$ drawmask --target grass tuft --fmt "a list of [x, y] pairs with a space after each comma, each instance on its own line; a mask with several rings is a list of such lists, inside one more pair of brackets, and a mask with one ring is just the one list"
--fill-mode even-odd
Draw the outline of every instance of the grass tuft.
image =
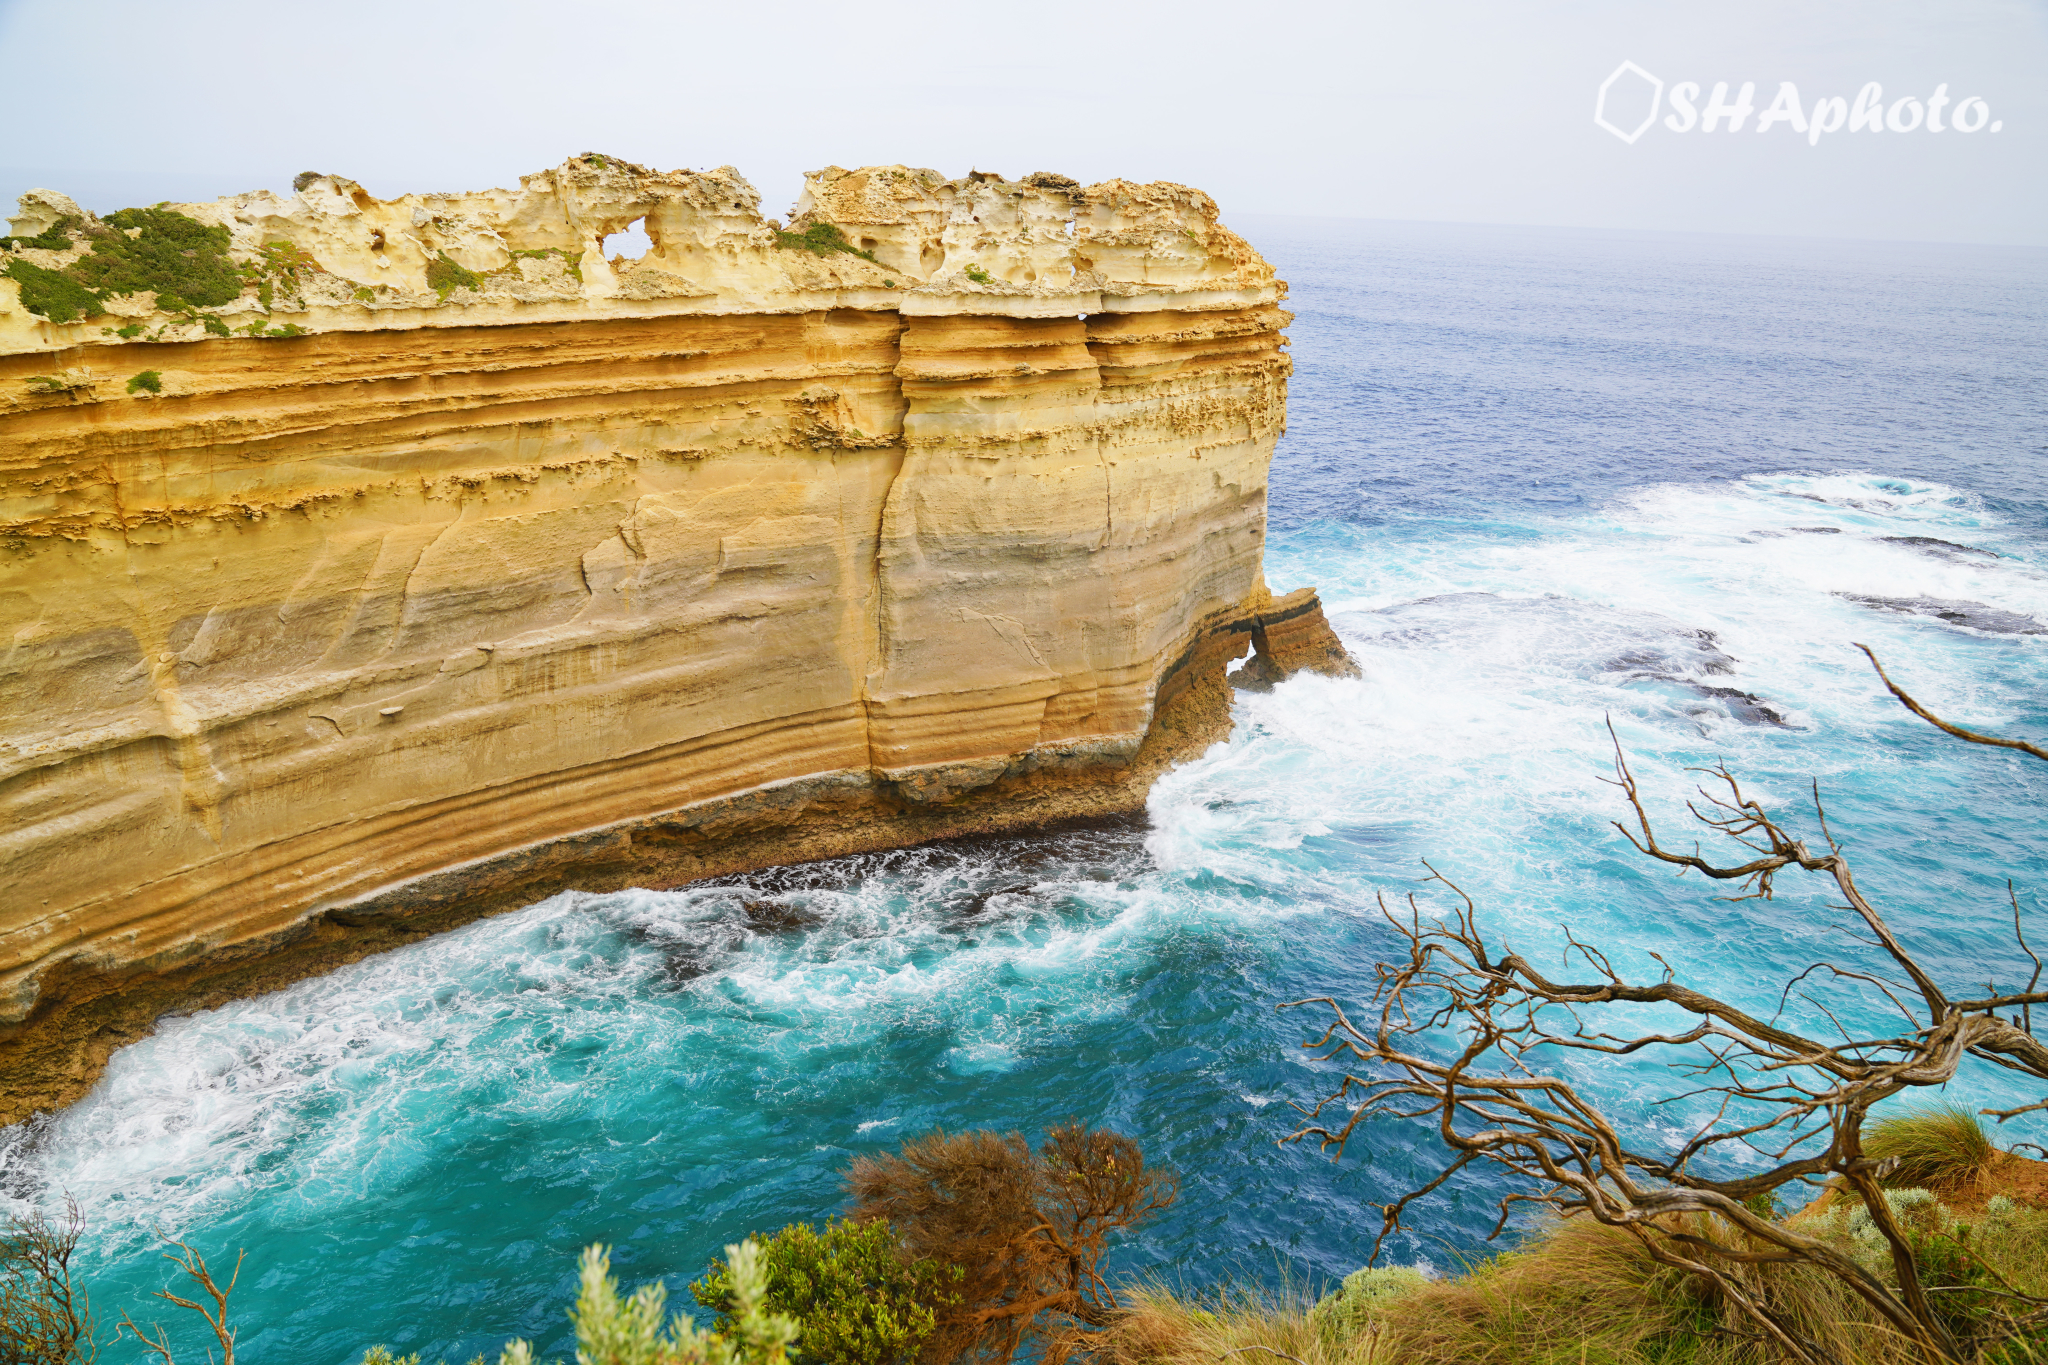
[[1959, 1189], [1974, 1186], [1999, 1154], [1975, 1115], [1959, 1106], [1947, 1105], [1910, 1112], [1874, 1123], [1864, 1133], [1865, 1152], [1880, 1159], [1896, 1158], [1900, 1164], [1885, 1182], [1891, 1186]]
[[[1140, 1284], [1124, 1297], [1130, 1310], [1087, 1344], [1101, 1365], [1416, 1365], [1760, 1365], [1775, 1357], [1756, 1340], [1755, 1327], [1714, 1286], [1656, 1262], [1631, 1234], [1582, 1220], [1568, 1220], [1535, 1235], [1514, 1251], [1469, 1265], [1454, 1277], [1417, 1284], [1414, 1277], [1380, 1272], [1339, 1308], [1334, 1295], [1315, 1310], [1301, 1297], [1230, 1288], [1182, 1298], [1157, 1282]], [[2009, 1301], [1987, 1291], [1993, 1272], [2022, 1295], [2048, 1291], [2048, 1215], [2001, 1197], [1974, 1226], [1956, 1222], [1930, 1197], [1896, 1201], [1923, 1209], [1911, 1219], [1923, 1272], [1950, 1304], [1953, 1329], [1982, 1346], [1985, 1365], [2048, 1365], [2048, 1343], [2037, 1326], [2009, 1338], [1999, 1324]], [[1827, 1359], [1851, 1365], [1927, 1365], [1840, 1280], [1810, 1267], [1731, 1265], [1723, 1273]], [[1881, 1277], [1889, 1277], [1888, 1254], [1866, 1246], [1838, 1210], [1811, 1223], [1809, 1230], [1840, 1244]], [[1700, 1217], [1690, 1231], [1724, 1241], [1741, 1235], [1721, 1221]]]
[[1326, 1331], [1310, 1316], [1310, 1304], [1302, 1297], [1229, 1287], [1183, 1298], [1161, 1282], [1148, 1280], [1118, 1291], [1127, 1308], [1106, 1331], [1086, 1338], [1088, 1353], [1103, 1365], [1217, 1365], [1218, 1361], [1281, 1365], [1288, 1359], [1307, 1365], [1392, 1365], [1397, 1358], [1384, 1350], [1379, 1333], [1370, 1331], [1349, 1335]]

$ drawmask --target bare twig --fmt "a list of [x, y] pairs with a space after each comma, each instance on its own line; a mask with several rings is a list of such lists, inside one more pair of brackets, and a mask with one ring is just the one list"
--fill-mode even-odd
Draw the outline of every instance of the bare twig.
[[[2032, 1034], [2031, 1005], [2043, 1002], [2041, 958], [2025, 943], [2013, 889], [2015, 938], [2035, 967], [2026, 989], [1954, 1001], [1860, 889], [1815, 787], [1812, 799], [1826, 851], [1812, 849], [1745, 791], [1726, 766], [1712, 767], [1691, 808], [1694, 818], [1746, 851], [1730, 864], [1662, 845], [1616, 735], [1613, 776], [1635, 818], [1615, 827], [1648, 857], [1745, 888], [1734, 900], [1768, 899], [1780, 871], [1826, 876], [1910, 987], [1867, 971], [1818, 961], [1788, 983], [1768, 1021], [1688, 985], [1663, 957], [1655, 979], [1634, 981], [1601, 949], [1566, 932], [1568, 958], [1590, 969], [1590, 982], [1555, 981], [1481, 930], [1471, 897], [1426, 863], [1430, 876], [1456, 897], [1445, 918], [1427, 920], [1413, 894], [1401, 914], [1381, 900], [1383, 916], [1405, 945], [1405, 959], [1379, 964], [1371, 1019], [1356, 1020], [1333, 998], [1293, 1001], [1281, 1008], [1319, 1006], [1330, 1022], [1303, 1047], [1346, 1068], [1340, 1083], [1285, 1141], [1315, 1140], [1339, 1154], [1361, 1124], [1380, 1119], [1429, 1119], [1452, 1158], [1428, 1181], [1384, 1206], [1375, 1257], [1414, 1203], [1481, 1161], [1507, 1171], [1516, 1187], [1500, 1200], [1496, 1235], [1517, 1206], [1530, 1202], [1627, 1230], [1659, 1261], [1709, 1281], [1784, 1358], [1819, 1364], [1826, 1355], [1779, 1318], [1727, 1268], [1803, 1262], [1839, 1280], [1932, 1362], [1966, 1359], [1969, 1351], [1931, 1304], [1915, 1263], [1913, 1242], [1880, 1188], [1892, 1165], [1865, 1153], [1861, 1131], [1873, 1107], [1906, 1091], [1947, 1084], [1969, 1057], [2048, 1081], [2048, 1051]], [[1668, 1055], [1668, 1064], [1701, 1082], [1671, 1099], [1713, 1100], [1704, 1122], [1662, 1145], [1626, 1135], [1549, 1062], [1579, 1053]], [[1834, 1242], [1759, 1214], [1751, 1202], [1783, 1186], [1837, 1181], [1860, 1196], [1889, 1252], [1890, 1276], [1874, 1275]], [[1624, 1004], [1667, 1005], [1692, 1017], [1690, 1027], [1616, 1034], [1588, 1026], [1590, 1011]], [[1856, 1037], [1813, 991], [1822, 982], [1898, 1019], [1891, 1036]], [[1784, 1021], [1794, 989], [1836, 1036], [1810, 1036]], [[2048, 1100], [2007, 1111], [1984, 1110], [2002, 1119], [2048, 1107]], [[1333, 1101], [1349, 1108], [1342, 1125], [1321, 1118]], [[2045, 754], [2027, 745], [1961, 733], [1964, 738]], [[1740, 1148], [1744, 1161], [1711, 1160]]]
[[1972, 743], [2021, 751], [2048, 762], [2048, 751], [2027, 741], [2009, 739], [1971, 731], [1942, 719], [1931, 712], [1891, 680], [1875, 654], [1868, 646], [1858, 643], [1854, 646], [1865, 653], [1887, 688], [1908, 710], [1948, 734]]
[[84, 1230], [83, 1218], [76, 1200], [66, 1195], [63, 1220], [55, 1222], [40, 1213], [8, 1216], [0, 1226], [0, 1361], [60, 1362], [88, 1365], [96, 1358], [97, 1344], [88, 1297], [83, 1287], [73, 1283], [70, 1263]]
[[[177, 1254], [166, 1252], [164, 1256], [198, 1284], [212, 1303], [212, 1308], [162, 1289], [154, 1295], [174, 1305], [197, 1312], [213, 1331], [222, 1351], [222, 1365], [234, 1365], [235, 1331], [226, 1324], [227, 1300], [237, 1283], [246, 1252], [240, 1250], [229, 1283], [225, 1289], [218, 1287], [202, 1255], [181, 1240], [173, 1238], [159, 1231], [161, 1241], [179, 1249]], [[161, 1324], [153, 1324], [154, 1338], [145, 1332], [124, 1311], [120, 1327], [132, 1333], [144, 1347], [162, 1358], [164, 1365], [175, 1365], [166, 1334]]]

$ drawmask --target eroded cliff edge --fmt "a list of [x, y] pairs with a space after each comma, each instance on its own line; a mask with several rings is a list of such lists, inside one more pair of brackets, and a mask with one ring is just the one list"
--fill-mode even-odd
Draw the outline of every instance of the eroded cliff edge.
[[[1176, 185], [964, 178], [897, 166], [813, 173], [788, 229], [759, 215], [758, 194], [734, 171], [660, 173], [590, 154], [503, 191], [379, 200], [341, 177], [301, 176], [298, 191], [95, 217], [47, 191], [25, 198], [0, 263], [0, 870], [0, 1124], [75, 1097], [167, 1008], [218, 1003], [559, 889], [662, 885], [749, 867], [1135, 808], [1160, 769], [1228, 732], [1227, 664], [1257, 646], [1256, 677], [1350, 668], [1309, 591], [1274, 599], [1261, 577], [1266, 471], [1285, 413], [1284, 286], [1200, 192]], [[654, 245], [640, 260], [604, 257], [604, 240], [638, 222]]]

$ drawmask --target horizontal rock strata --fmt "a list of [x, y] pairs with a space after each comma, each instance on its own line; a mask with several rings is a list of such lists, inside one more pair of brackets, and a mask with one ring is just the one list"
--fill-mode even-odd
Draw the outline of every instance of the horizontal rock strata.
[[[1255, 649], [1247, 680], [1350, 669], [1310, 592], [1275, 600], [1261, 578], [1266, 470], [1284, 415], [1283, 286], [1199, 192], [1172, 185], [942, 177], [902, 166], [814, 173], [786, 230], [733, 171], [663, 173], [587, 155], [505, 191], [378, 201], [341, 177], [307, 176], [289, 201], [266, 194], [96, 218], [49, 191], [28, 195], [0, 263], [0, 1026], [1, 1123], [82, 1094], [112, 1049], [143, 1034], [161, 1012], [243, 995], [558, 889], [666, 885], [748, 867], [1132, 809], [1162, 767], [1228, 732], [1227, 663]], [[653, 247], [638, 260], [604, 256], [604, 240], [639, 223]]]

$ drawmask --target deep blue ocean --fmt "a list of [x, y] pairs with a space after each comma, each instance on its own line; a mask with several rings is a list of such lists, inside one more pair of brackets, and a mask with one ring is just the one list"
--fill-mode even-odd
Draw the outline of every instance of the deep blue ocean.
[[[1557, 962], [1565, 926], [1647, 976], [1659, 951], [1695, 984], [1758, 1007], [1818, 956], [1865, 962], [1817, 881], [1785, 880], [1776, 902], [1733, 904], [1638, 857], [1607, 823], [1624, 811], [1605, 775], [1610, 716], [1668, 833], [1680, 833], [1689, 766], [1725, 757], [1769, 801], [1791, 809], [1817, 777], [1864, 886], [1915, 950], [1959, 984], [2016, 975], [2004, 879], [2036, 915], [2048, 890], [2048, 765], [1944, 740], [1885, 697], [1851, 640], [1876, 647], [1903, 683], [1952, 719], [2040, 739], [2048, 714], [2048, 251], [1300, 220], [1240, 223], [1294, 287], [1292, 420], [1272, 470], [1267, 576], [1277, 592], [1314, 583], [1366, 676], [1238, 694], [1236, 736], [1161, 781], [1141, 821], [816, 864], [665, 893], [569, 894], [254, 1000], [176, 1020], [118, 1056], [93, 1094], [56, 1118], [0, 1135], [0, 1172], [14, 1197], [78, 1197], [92, 1226], [85, 1267], [103, 1315], [159, 1316], [196, 1353], [198, 1323], [146, 1312], [141, 1296], [168, 1281], [151, 1229], [187, 1237], [218, 1264], [249, 1253], [234, 1305], [245, 1360], [344, 1364], [374, 1341], [458, 1362], [518, 1335], [565, 1355], [575, 1251], [603, 1239], [627, 1282], [667, 1275], [674, 1298], [726, 1241], [836, 1210], [847, 1160], [935, 1126], [1039, 1129], [1070, 1116], [1128, 1131], [1183, 1178], [1181, 1203], [1120, 1252], [1120, 1266], [1190, 1283], [1330, 1279], [1362, 1264], [1380, 1221], [1372, 1205], [1436, 1170], [1430, 1132], [1395, 1121], [1363, 1126], [1343, 1161], [1278, 1141], [1333, 1080], [1299, 1050], [1309, 1020], [1273, 1006], [1309, 994], [1360, 1000], [1395, 943], [1373, 900], [1417, 889], [1425, 856], [1475, 895], [1487, 925], [1535, 960]], [[1418, 1210], [1392, 1256], [1442, 1269], [1483, 1246], [1502, 1187], [1476, 1174]], [[1630, 1124], [1675, 1133], [1674, 1076], [1634, 1059], [1573, 1070]], [[1951, 1096], [1972, 1106], [2037, 1096], [1980, 1067]], [[1998, 1135], [2048, 1143], [2041, 1115]]]

